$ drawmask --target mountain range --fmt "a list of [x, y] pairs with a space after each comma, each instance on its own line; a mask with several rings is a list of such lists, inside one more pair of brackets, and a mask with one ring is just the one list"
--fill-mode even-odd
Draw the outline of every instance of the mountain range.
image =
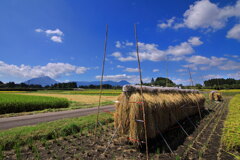
[[[24, 82], [21, 82], [29, 85], [33, 84], [31, 85], [40, 85], [45, 86], [50, 85], [48, 86], [58, 83], [62, 83], [60, 82], [59, 82], [47, 76], [41, 76], [43, 77], [33, 78]], [[98, 85], [101, 83], [98, 81], [75, 81], [77, 84], [77, 86], [83, 86], [94, 85]], [[112, 81], [103, 81], [103, 84], [108, 84], [114, 86], [122, 86], [127, 84], [131, 84], [127, 81], [123, 80], [118, 82]]]
[[[127, 81], [123, 80], [118, 82], [110, 81], [103, 81], [103, 84], [108, 84], [114, 86], [122, 86], [127, 84], [131, 84]], [[97, 85], [100, 85], [100, 82], [98, 81], [77, 81], [77, 85], [80, 86]]]

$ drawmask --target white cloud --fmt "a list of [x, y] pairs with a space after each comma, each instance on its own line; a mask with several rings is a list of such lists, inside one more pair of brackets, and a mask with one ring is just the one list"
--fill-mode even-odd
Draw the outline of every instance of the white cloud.
[[51, 40], [58, 43], [62, 43], [62, 38], [59, 36], [53, 36], [52, 35]]
[[240, 62], [236, 62], [231, 60], [228, 60], [227, 62], [220, 66], [219, 65], [219, 69], [224, 70], [240, 70]]
[[201, 28], [209, 30], [207, 31], [213, 30], [213, 31], [224, 27], [229, 18], [234, 17], [240, 17], [240, 0], [237, 1], [236, 4], [227, 6], [220, 8], [217, 4], [213, 3], [208, 0], [199, 0], [201, 1], [196, 1], [194, 4], [190, 5], [189, 9], [184, 12], [183, 17], [183, 22], [181, 23], [175, 23], [174, 25], [174, 21], [168, 25], [168, 23], [165, 25], [158, 25], [158, 27], [163, 28], [171, 27], [172, 28], [176, 29], [180, 28], [185, 27], [192, 29], [196, 29]]
[[189, 79], [185, 80], [187, 79], [173, 78], [169, 78], [176, 84], [181, 84], [186, 85], [190, 85], [190, 80]]
[[186, 61], [190, 63], [189, 65], [183, 65], [183, 67], [186, 67], [191, 66], [194, 70], [198, 70], [198, 67], [201, 70], [207, 70], [211, 68], [212, 67], [216, 67], [221, 70], [240, 70], [240, 62], [233, 61], [226, 58], [220, 57], [211, 56], [210, 58], [202, 56], [196, 55], [198, 56], [193, 56], [186, 59]]
[[185, 60], [188, 62], [196, 65], [205, 64], [209, 65], [210, 66], [218, 66], [224, 63], [227, 59], [225, 58], [220, 57], [220, 58], [213, 56], [212, 56], [209, 58], [202, 56], [196, 55], [198, 56], [193, 56]]
[[116, 41], [115, 47], [117, 48], [121, 48], [121, 42], [120, 41]]
[[233, 27], [233, 28], [229, 30], [226, 37], [228, 38], [240, 40], [240, 24], [238, 24]]
[[5, 63], [6, 62], [0, 61], [0, 73], [7, 75], [15, 76], [18, 77], [31, 78], [43, 76], [48, 76], [52, 78], [54, 78], [58, 77], [62, 75], [68, 75], [71, 73], [82, 74], [86, 72], [89, 68], [76, 66], [66, 63], [48, 63], [47, 65], [43, 66], [33, 66], [25, 65], [23, 64], [19, 66]]
[[128, 72], [138, 72], [138, 68], [127, 68], [123, 71]]
[[117, 68], [126, 68], [124, 66], [118, 65], [117, 64]]
[[167, 23], [161, 23], [157, 25], [159, 27], [163, 29], [167, 28], [172, 27], [173, 24], [175, 20], [175, 17], [170, 18], [172, 19], [167, 20]]
[[202, 66], [198, 68], [203, 71], [204, 70], [208, 70], [212, 67], [208, 66]]
[[224, 55], [224, 56], [234, 58], [239, 58], [240, 56], [238, 55], [225, 54]]
[[187, 69], [178, 69], [177, 72], [187, 72]]
[[[183, 59], [185, 55], [188, 55], [194, 53], [194, 49], [191, 47], [196, 46], [203, 44], [199, 37], [190, 37], [187, 42], [183, 42], [178, 45], [173, 46], [169, 46], [167, 50], [164, 50], [158, 49], [158, 45], [153, 43], [149, 44], [148, 43], [138, 42], [139, 48], [139, 55], [141, 60], [158, 61], [166, 60], [166, 57], [169, 56], [171, 61], [178, 61]], [[124, 57], [120, 52], [115, 52], [111, 55], [115, 57], [120, 61], [124, 61], [122, 62], [129, 61], [137, 61], [136, 52], [134, 51], [128, 53], [128, 56]]]
[[192, 29], [201, 28], [208, 28], [210, 27], [215, 29], [222, 28], [225, 24], [225, 19], [223, 19], [219, 16], [220, 12], [220, 11], [217, 5], [213, 3], [212, 3], [208, 0], [201, 0], [203, 1], [199, 1], [195, 2], [195, 4], [190, 6], [190, 7], [184, 14], [184, 23], [187, 27]]
[[78, 74], [82, 74], [85, 73], [88, 69], [89, 71], [89, 68], [83, 67], [76, 67], [74, 71], [76, 71], [74, 72]]
[[138, 59], [135, 57], [130, 56], [126, 57], [119, 57], [118, 60], [123, 62], [130, 61], [136, 61]]
[[127, 46], [133, 46], [134, 45], [133, 42], [130, 42], [126, 41], [125, 44]]
[[208, 80], [208, 79], [221, 78], [223, 77], [221, 75], [209, 74], [208, 75], [204, 75], [203, 78], [204, 79]]
[[113, 55], [112, 56], [116, 57], [117, 58], [121, 57], [122, 56], [121, 52], [115, 52], [111, 54]]
[[180, 56], [185, 55], [192, 54], [194, 51], [190, 43], [184, 42], [183, 42], [179, 45], [173, 46], [169, 46], [167, 52], [168, 53], [176, 56]]
[[50, 30], [52, 29], [44, 30], [39, 28], [34, 30], [36, 31], [34, 32], [38, 32], [38, 33], [42, 32], [46, 34], [46, 36], [50, 36], [51, 38], [50, 39], [54, 42], [58, 43], [62, 43], [62, 38], [64, 34], [63, 33], [60, 29]]
[[152, 73], [153, 72], [159, 72], [159, 69], [153, 69]]
[[63, 34], [63, 32], [59, 29], [51, 30], [49, 29], [44, 32], [48, 35], [57, 35], [62, 36]]
[[35, 32], [44, 32], [42, 29], [38, 28], [39, 29], [35, 29]]
[[200, 37], [191, 37], [188, 41], [191, 45], [196, 46], [202, 45], [203, 43], [200, 39]]
[[239, 72], [227, 74], [228, 77], [240, 80], [240, 71], [237, 71]]
[[[137, 75], [132, 75], [120, 74], [118, 75], [106, 75], [104, 76], [104, 80], [109, 80], [119, 82], [117, 81], [125, 80], [131, 83], [139, 83], [140, 79], [139, 81], [139, 76]], [[145, 83], [150, 82], [150, 78], [143, 78], [143, 82]], [[96, 76], [96, 79], [100, 79], [102, 77], [100, 76]]]
[[115, 47], [118, 48], [124, 48], [129, 46], [133, 46], [135, 44], [133, 42], [125, 41], [119, 42], [121, 41], [116, 41], [115, 43]]
[[198, 70], [198, 68], [196, 64], [185, 64], [187, 65], [182, 65], [182, 67], [186, 68], [190, 68], [190, 70]]

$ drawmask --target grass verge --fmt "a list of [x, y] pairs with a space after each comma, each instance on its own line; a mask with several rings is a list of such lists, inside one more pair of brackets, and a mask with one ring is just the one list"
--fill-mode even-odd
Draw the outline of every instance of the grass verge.
[[[48, 140], [66, 136], [77, 133], [79, 132], [84, 133], [87, 131], [91, 130], [95, 127], [96, 119], [96, 115], [94, 114], [90, 115], [76, 118], [71, 118], [59, 120], [51, 122], [41, 123], [37, 125], [20, 127], [15, 128], [3, 131], [0, 132], [0, 146], [3, 150], [7, 150], [12, 149], [17, 145], [21, 145], [19, 146], [25, 145], [34, 141], [43, 140]], [[101, 113], [100, 116], [100, 123], [104, 125], [105, 124], [113, 122], [113, 118], [111, 114], [105, 113]]]
[[223, 134], [222, 139], [222, 143], [226, 146], [226, 150], [232, 152], [237, 153], [237, 151], [240, 157], [240, 94], [236, 94], [231, 100], [229, 104], [229, 112], [227, 116], [226, 120], [224, 124]]

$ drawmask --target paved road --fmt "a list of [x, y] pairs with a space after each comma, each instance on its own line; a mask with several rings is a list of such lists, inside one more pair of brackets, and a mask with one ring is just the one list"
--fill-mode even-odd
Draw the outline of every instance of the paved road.
[[[34, 115], [27, 115], [15, 117], [4, 118], [0, 118], [0, 130], [3, 130], [12, 128], [20, 126], [32, 125], [37, 124], [43, 122], [47, 122], [62, 119], [64, 118], [79, 117], [91, 114], [97, 113], [97, 107], [92, 108], [80, 109], [65, 111], [53, 112], [36, 114]], [[100, 111], [114, 111], [115, 109], [113, 105], [108, 105], [110, 106], [102, 106]]]

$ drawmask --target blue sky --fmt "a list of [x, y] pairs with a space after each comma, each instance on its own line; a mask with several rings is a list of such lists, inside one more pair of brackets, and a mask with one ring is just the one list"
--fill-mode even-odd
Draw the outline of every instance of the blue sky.
[[215, 1], [203, 0], [197, 1], [171, 0], [167, 1], [151, 0], [62, 0], [1, 0], [0, 5], [0, 80], [6, 82], [10, 81], [21, 82], [38, 76], [49, 76], [59, 81], [93, 81], [98, 80], [101, 73], [101, 67], [106, 24], [109, 24], [109, 34], [105, 75], [104, 79], [116, 81], [125, 80], [133, 83], [139, 82], [137, 70], [137, 66], [133, 25], [137, 23], [140, 53], [144, 82], [149, 81], [152, 77], [165, 76], [168, 68], [169, 76], [175, 83], [190, 84], [187, 70], [188, 66], [192, 73], [194, 83], [202, 83], [203, 80], [211, 78], [233, 78], [240, 79], [240, 0], [227, 0]]

